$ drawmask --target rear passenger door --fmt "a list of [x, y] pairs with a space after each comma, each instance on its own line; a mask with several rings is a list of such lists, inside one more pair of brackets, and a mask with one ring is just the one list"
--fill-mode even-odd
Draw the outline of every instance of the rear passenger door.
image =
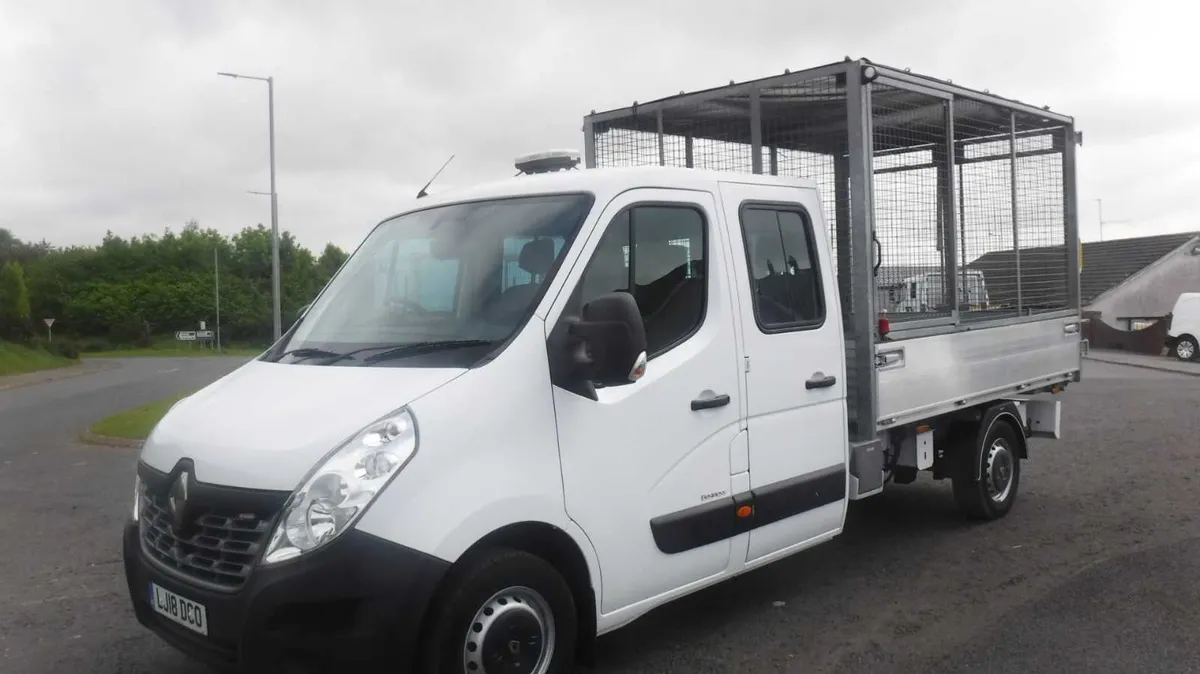
[[731, 235], [745, 364], [750, 502], [754, 506], [745, 561], [751, 565], [763, 563], [840, 531], [844, 515], [847, 475], [846, 389], [843, 338], [832, 262], [815, 190], [789, 187], [723, 183], [720, 195]]

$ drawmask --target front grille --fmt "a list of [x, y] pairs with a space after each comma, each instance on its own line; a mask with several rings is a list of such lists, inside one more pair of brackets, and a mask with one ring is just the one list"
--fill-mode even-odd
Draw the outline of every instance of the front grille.
[[198, 509], [182, 533], [174, 531], [171, 526], [171, 517], [166, 508], [167, 496], [146, 490], [143, 494], [144, 504], [140, 525], [142, 545], [147, 554], [163, 566], [183, 577], [230, 590], [239, 588], [249, 576], [269, 536], [272, 518], [258, 513], [243, 513], [210, 509]]

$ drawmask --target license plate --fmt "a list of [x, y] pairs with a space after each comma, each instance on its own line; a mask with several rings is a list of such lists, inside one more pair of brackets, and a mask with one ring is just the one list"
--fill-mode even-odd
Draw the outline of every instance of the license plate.
[[180, 596], [151, 582], [150, 587], [151, 603], [156, 612], [189, 629], [207, 637], [208, 629], [206, 610], [203, 605]]

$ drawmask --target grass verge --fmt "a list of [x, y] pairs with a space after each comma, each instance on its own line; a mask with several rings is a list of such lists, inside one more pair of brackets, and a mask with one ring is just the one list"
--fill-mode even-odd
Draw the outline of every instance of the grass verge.
[[20, 374], [42, 370], [60, 368], [74, 364], [74, 361], [55, 355], [43, 350], [31, 348], [7, 342], [0, 341], [0, 376]]
[[188, 391], [113, 415], [98, 422], [89, 429], [90, 433], [94, 435], [136, 440], [144, 440], [158, 422], [175, 402], [194, 392]]

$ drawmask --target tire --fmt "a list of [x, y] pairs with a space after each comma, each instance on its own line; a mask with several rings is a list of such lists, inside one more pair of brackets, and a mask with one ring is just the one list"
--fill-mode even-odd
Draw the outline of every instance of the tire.
[[568, 671], [574, 660], [578, 629], [576, 605], [569, 585], [553, 566], [537, 556], [511, 549], [488, 550], [453, 571], [432, 606], [419, 657], [419, 671], [429, 674], [479, 674], [499, 672], [554, 674]]
[[1179, 338], [1173, 346], [1172, 352], [1177, 359], [1185, 362], [1195, 360], [1200, 353], [1200, 346], [1195, 338], [1189, 335], [1186, 335]]
[[975, 445], [965, 446], [962, 468], [953, 479], [953, 492], [958, 508], [971, 519], [992, 520], [1004, 517], [1012, 508], [1017, 496], [1020, 479], [1019, 436], [1013, 425], [1003, 418], [993, 421], [983, 441]]

